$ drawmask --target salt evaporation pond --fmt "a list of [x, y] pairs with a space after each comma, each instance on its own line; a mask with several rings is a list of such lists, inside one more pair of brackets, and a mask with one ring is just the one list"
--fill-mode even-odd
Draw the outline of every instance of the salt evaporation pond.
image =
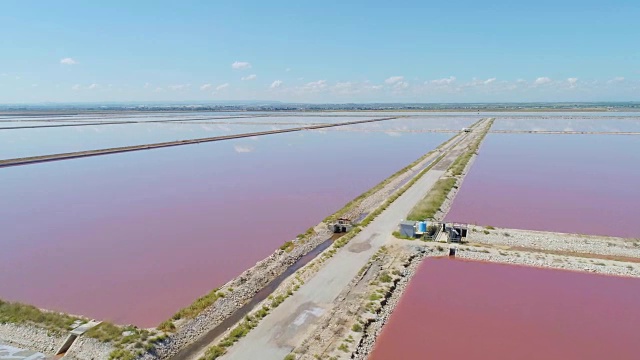
[[640, 322], [640, 279], [607, 276], [584, 273], [440, 258], [429, 258], [422, 263], [377, 341], [371, 359], [376, 360], [401, 359], [518, 359], [522, 360], [563, 359], [599, 360], [604, 359], [629, 360], [638, 359], [640, 344], [637, 340], [637, 327]]
[[13, 114], [0, 114], [0, 123], [12, 121], [21, 121], [26, 123], [35, 121], [56, 122], [83, 122], [88, 121], [92, 122], [145, 121], [158, 121], [179, 119], [202, 118], [222, 118], [243, 117], [264, 114], [260, 112], [242, 112], [238, 111], [222, 112], [155, 112], [130, 112], [126, 111], [98, 112], [84, 112], [80, 111], [75, 114], [57, 114], [53, 112], [49, 114], [45, 113], [21, 114], [11, 115]]
[[449, 134], [407, 134], [392, 136], [382, 133], [329, 133], [299, 132], [61, 161], [0, 169], [2, 205], [0, 209], [0, 298], [29, 303], [42, 307], [142, 326], [155, 326], [201, 295], [223, 284], [270, 254], [278, 247], [340, 208], [349, 201], [449, 138]]
[[385, 121], [343, 126], [343, 127], [331, 129], [339, 131], [343, 130], [374, 131], [384, 131], [392, 133], [396, 132], [418, 130], [454, 130], [458, 131], [465, 127], [469, 126], [481, 119], [481, 117], [472, 115], [457, 117], [416, 116], [394, 119]]
[[0, 160], [43, 155], [91, 150], [138, 145], [153, 143], [221, 136], [298, 127], [294, 125], [239, 125], [217, 124], [183, 124], [151, 123], [153, 124], [144, 124], [93, 125], [72, 127], [40, 128], [9, 130], [0, 130]]
[[627, 237], [640, 237], [640, 229], [637, 225], [640, 203], [640, 137], [619, 135], [563, 135], [489, 134], [480, 149], [480, 154], [467, 175], [448, 215], [446, 220], [501, 227]]
[[539, 118], [519, 117], [514, 117], [498, 118], [494, 123], [492, 130], [538, 131], [573, 131], [596, 132], [640, 132], [640, 113], [635, 113], [614, 116], [609, 112], [606, 116], [602, 115], [581, 116], [571, 115], [544, 116]]

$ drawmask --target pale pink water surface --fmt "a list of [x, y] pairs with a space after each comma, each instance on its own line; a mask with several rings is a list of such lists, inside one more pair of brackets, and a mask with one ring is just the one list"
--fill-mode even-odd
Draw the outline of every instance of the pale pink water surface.
[[604, 359], [629, 360], [638, 359], [640, 344], [637, 339], [637, 330], [640, 323], [640, 279], [606, 276], [575, 272], [440, 258], [430, 258], [422, 263], [377, 341], [371, 360], [404, 359], [480, 359], [518, 360], [561, 359], [599, 360]]
[[407, 134], [392, 136], [382, 133], [319, 133], [301, 132], [112, 155], [0, 169], [0, 298], [30, 303], [41, 307], [142, 326], [155, 326], [199, 296], [228, 281], [270, 254], [281, 244], [314, 225], [349, 201], [447, 139], [446, 134]]
[[640, 137], [616, 135], [555, 135], [489, 134], [486, 139], [447, 216], [447, 220], [502, 227], [627, 237], [640, 237], [640, 227], [637, 222], [640, 208]]

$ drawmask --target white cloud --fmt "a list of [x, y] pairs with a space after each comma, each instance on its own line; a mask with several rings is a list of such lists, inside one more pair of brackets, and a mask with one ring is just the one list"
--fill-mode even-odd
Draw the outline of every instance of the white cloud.
[[625, 77], [617, 76], [619, 77], [614, 77], [614, 78], [608, 81], [608, 83], [617, 83], [625, 81]]
[[432, 80], [429, 82], [435, 85], [448, 85], [454, 83], [457, 77], [451, 76], [447, 78], [445, 78]]
[[279, 80], [275, 80], [270, 86], [271, 89], [274, 89], [280, 87], [283, 83], [283, 81]]
[[371, 93], [371, 92], [378, 91], [384, 87], [381, 85], [372, 85], [369, 81], [359, 82], [355, 82], [347, 81], [345, 82], [338, 82], [334, 85], [329, 87], [330, 91], [335, 94], [342, 95], [351, 95]]
[[160, 93], [158, 92], [164, 92], [164, 88], [160, 87], [156, 87], [154, 90], [154, 92]]
[[234, 145], [234, 150], [238, 153], [249, 153], [254, 151], [254, 148], [250, 146], [248, 146]]
[[99, 85], [95, 83], [92, 84], [87, 87], [87, 89], [92, 90], [93, 90], [99, 87]]
[[151, 86], [151, 84], [147, 82], [148, 83], [145, 83], [143, 87], [146, 89], [150, 88]]
[[176, 91], [184, 90], [190, 87], [190, 84], [178, 84], [174, 85], [170, 85], [167, 87], [171, 90]]
[[245, 69], [249, 69], [251, 68], [251, 64], [248, 62], [235, 61], [231, 66], [233, 69], [240, 70]]
[[252, 74], [241, 78], [241, 80], [246, 81], [254, 80], [258, 77], [257, 76], [256, 74]]
[[208, 90], [212, 88], [212, 84], [206, 83], [208, 84], [204, 84], [200, 86], [200, 89], [204, 91]]
[[404, 81], [398, 81], [400, 82], [396, 82], [393, 87], [397, 90], [402, 89], [408, 88], [409, 87], [409, 83]]
[[71, 89], [75, 91], [80, 90], [81, 86], [80, 84], [76, 84], [72, 86]]
[[229, 87], [230, 85], [229, 83], [225, 83], [220, 85], [215, 88], [216, 91], [220, 91], [225, 89]]
[[60, 64], [67, 65], [75, 65], [80, 63], [78, 62], [72, 58], [68, 57], [70, 58], [64, 58], [60, 60]]
[[355, 84], [351, 82], [339, 82], [333, 86], [332, 91], [339, 94], [343, 94], [345, 95], [350, 94], [354, 94], [359, 92], [359, 89], [355, 87]]
[[285, 71], [285, 72], [289, 72], [292, 70], [290, 68], [286, 68]]
[[552, 80], [548, 77], [538, 77], [534, 82], [535, 85], [542, 85], [550, 83]]
[[490, 78], [484, 81], [485, 86], [486, 85], [488, 85], [496, 81], [496, 78]]
[[390, 84], [394, 84], [402, 81], [405, 78], [402, 76], [394, 76], [387, 78], [385, 81], [385, 83]]
[[572, 89], [576, 87], [577, 86], [578, 78], [568, 78], [567, 81], [569, 83], [569, 87]]
[[317, 92], [322, 90], [327, 87], [327, 83], [326, 80], [320, 80], [316, 81], [307, 83], [300, 88], [301, 91], [306, 92]]

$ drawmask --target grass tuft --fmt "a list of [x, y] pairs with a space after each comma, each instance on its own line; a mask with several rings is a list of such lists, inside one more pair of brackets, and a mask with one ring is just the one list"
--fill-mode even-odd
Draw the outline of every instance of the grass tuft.
[[436, 183], [423, 199], [417, 203], [408, 216], [408, 220], [421, 220], [431, 218], [433, 218], [446, 199], [448, 194], [454, 187], [456, 183], [456, 178], [445, 178], [437, 181]]
[[219, 293], [217, 288], [205, 295], [199, 298], [193, 303], [187, 307], [182, 309], [175, 314], [172, 318], [174, 320], [185, 318], [191, 319], [194, 318], [207, 308], [213, 304], [219, 298], [225, 295], [221, 293]]

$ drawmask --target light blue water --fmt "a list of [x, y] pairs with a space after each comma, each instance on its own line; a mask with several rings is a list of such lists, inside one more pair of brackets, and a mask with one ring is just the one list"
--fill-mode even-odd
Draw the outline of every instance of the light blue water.
[[0, 130], [0, 159], [7, 159], [90, 150], [128, 146], [191, 139], [282, 129], [296, 127], [295, 125], [239, 125], [211, 124], [154, 123], [150, 124], [126, 124], [49, 128], [43, 128], [8, 130]]

